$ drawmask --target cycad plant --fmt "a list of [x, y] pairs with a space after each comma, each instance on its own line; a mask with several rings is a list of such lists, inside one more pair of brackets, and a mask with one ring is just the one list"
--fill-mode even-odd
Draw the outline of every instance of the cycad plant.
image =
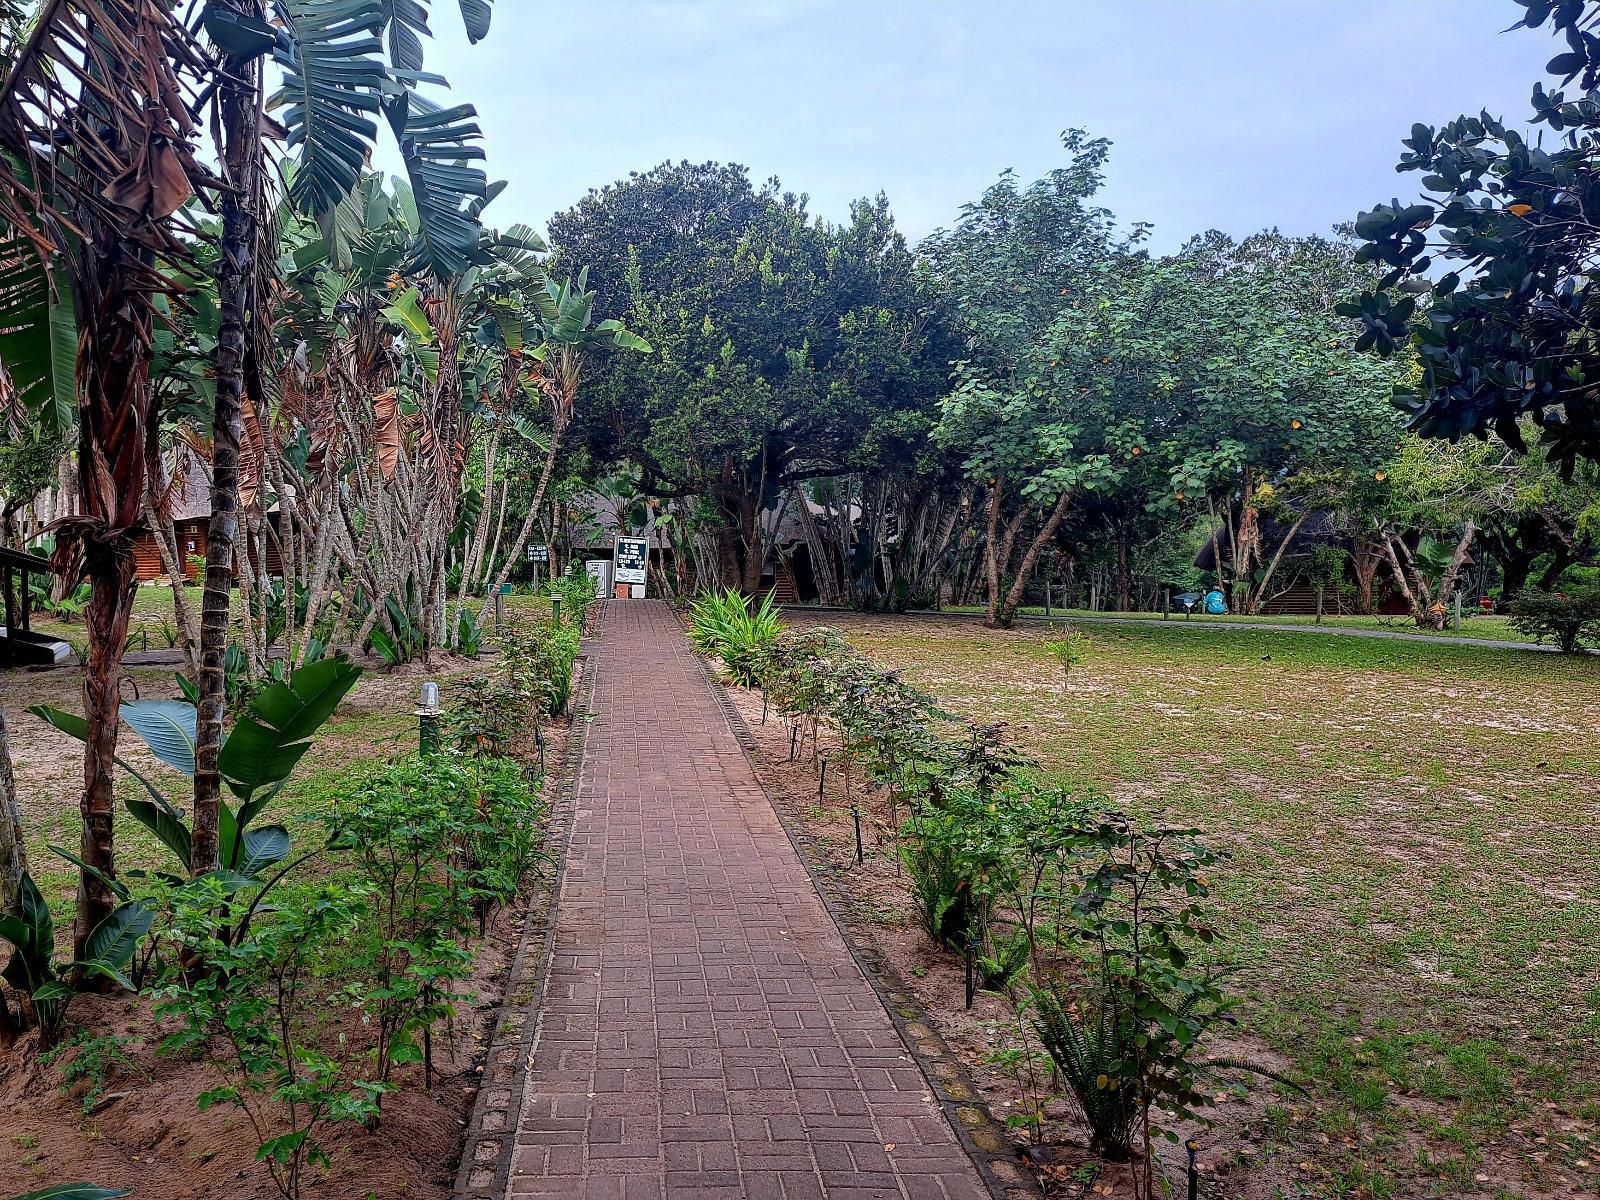
[[760, 683], [760, 669], [763, 656], [777, 641], [781, 628], [774, 592], [769, 592], [753, 609], [750, 598], [731, 588], [720, 593], [713, 591], [702, 594], [691, 607], [691, 639], [701, 653], [720, 658], [727, 673], [734, 682], [746, 688]]

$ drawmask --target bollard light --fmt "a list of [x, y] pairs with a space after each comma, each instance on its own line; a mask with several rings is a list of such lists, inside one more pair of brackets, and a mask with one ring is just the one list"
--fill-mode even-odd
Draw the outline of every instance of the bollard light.
[[439, 731], [440, 697], [439, 685], [431, 680], [421, 684], [420, 702], [417, 714], [419, 721], [419, 748], [421, 753], [426, 754], [437, 752], [440, 744]]
[[552, 623], [559, 626], [561, 623], [561, 597], [558, 595], [551, 595], [551, 602]]

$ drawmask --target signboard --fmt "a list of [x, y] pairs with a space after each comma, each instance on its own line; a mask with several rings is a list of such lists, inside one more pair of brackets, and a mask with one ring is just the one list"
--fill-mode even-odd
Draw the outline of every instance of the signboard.
[[606, 560], [590, 559], [585, 562], [585, 571], [595, 582], [598, 596], [603, 599], [610, 595], [610, 581], [608, 577], [612, 563]]
[[636, 595], [643, 595], [643, 585], [647, 582], [648, 542], [645, 538], [629, 537], [617, 537], [615, 544], [615, 583], [640, 587]]
[[547, 564], [550, 560], [550, 551], [548, 545], [539, 545], [529, 544], [526, 549], [527, 553], [527, 559], [530, 563]]

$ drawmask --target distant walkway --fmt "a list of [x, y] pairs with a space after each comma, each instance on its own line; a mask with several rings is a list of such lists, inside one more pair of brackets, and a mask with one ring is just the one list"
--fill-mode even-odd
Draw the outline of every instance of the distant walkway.
[[[1519, 641], [1359, 628], [1305, 623], [1284, 623], [1243, 619], [1217, 620], [1200, 617], [1187, 618], [1176, 614], [1164, 622], [1159, 615], [1141, 617], [1063, 614], [1048, 617], [1037, 613], [1018, 613], [1016, 620], [1055, 623], [1176, 627], [1221, 632], [1240, 630], [1309, 633], [1496, 649], [1556, 653], [1558, 647]], [[905, 615], [982, 620], [984, 613], [946, 610], [911, 610]], [[857, 610], [806, 605], [789, 605], [784, 610], [797, 613], [855, 612]]]
[[593, 704], [558, 912], [554, 958], [539, 1022], [509, 1187], [509, 1196], [640, 1198], [986, 1200], [991, 1196], [871, 987], [863, 978], [777, 818], [666, 605], [651, 600], [611, 603], [591, 662], [596, 673]]

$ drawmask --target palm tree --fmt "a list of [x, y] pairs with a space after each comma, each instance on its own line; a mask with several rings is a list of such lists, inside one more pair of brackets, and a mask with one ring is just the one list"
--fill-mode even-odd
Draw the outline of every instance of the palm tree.
[[[179, 235], [179, 212], [198, 191], [213, 189], [217, 182], [196, 158], [190, 140], [211, 64], [207, 52], [166, 6], [130, 0], [43, 0], [0, 88], [0, 307], [26, 321], [24, 353], [14, 338], [4, 351], [17, 390], [62, 413], [71, 394], [77, 414], [80, 511], [57, 524], [57, 572], [94, 585], [87, 620], [89, 650], [84, 679], [84, 707], [89, 729], [85, 755], [76, 951], [81, 958], [88, 933], [114, 909], [113, 762], [117, 749], [120, 661], [132, 607], [134, 572], [132, 546], [143, 517], [147, 467], [146, 429], [153, 416], [148, 369], [158, 298], [172, 290], [162, 268], [188, 260], [190, 248]], [[68, 356], [66, 328], [76, 324], [75, 355]]]
[[[370, 115], [382, 112], [398, 144], [424, 230], [416, 261], [441, 275], [459, 272], [479, 240], [478, 205], [488, 194], [471, 106], [441, 109], [418, 94], [427, 11], [421, 0], [273, 0], [270, 25], [261, 0], [218, 0], [204, 8], [205, 44], [168, 5], [138, 0], [41, 0], [29, 18], [13, 0], [2, 0], [0, 27], [12, 33], [29, 21], [27, 39], [0, 41], [0, 349], [11, 388], [59, 424], [77, 415], [80, 511], [57, 529], [57, 570], [92, 583], [84, 704], [87, 723], [77, 946], [113, 907], [112, 767], [117, 745], [120, 661], [132, 604], [133, 547], [146, 503], [154, 403], [148, 368], [158, 308], [197, 245], [184, 207], [199, 193], [223, 210], [218, 286], [222, 320], [217, 361], [211, 540], [202, 631], [202, 714], [197, 731], [196, 832], [198, 870], [211, 861], [219, 792], [213, 766], [221, 734], [220, 675], [237, 518], [239, 433], [244, 397], [264, 395], [255, 295], [271, 258], [256, 251], [265, 228], [259, 57], [273, 51], [284, 67], [284, 87], [274, 102], [299, 162], [290, 199], [337, 240], [335, 214], [359, 181], [378, 131]], [[217, 178], [195, 156], [200, 114], [214, 103], [222, 134]], [[460, 0], [463, 19], [474, 42], [488, 34], [489, 0]]]
[[[491, 597], [506, 582], [515, 563], [519, 561], [534, 527], [553, 473], [563, 437], [570, 426], [587, 356], [618, 349], [652, 353], [650, 342], [628, 330], [621, 321], [609, 318], [594, 323], [595, 292], [587, 289], [587, 267], [573, 280], [560, 283], [546, 278], [542, 290], [535, 292], [528, 318], [513, 334], [531, 348], [528, 381], [549, 402], [551, 426], [542, 470], [522, 525], [510, 551], [488, 591], [479, 616], [480, 623], [486, 616]], [[502, 320], [502, 330], [513, 323]]]

